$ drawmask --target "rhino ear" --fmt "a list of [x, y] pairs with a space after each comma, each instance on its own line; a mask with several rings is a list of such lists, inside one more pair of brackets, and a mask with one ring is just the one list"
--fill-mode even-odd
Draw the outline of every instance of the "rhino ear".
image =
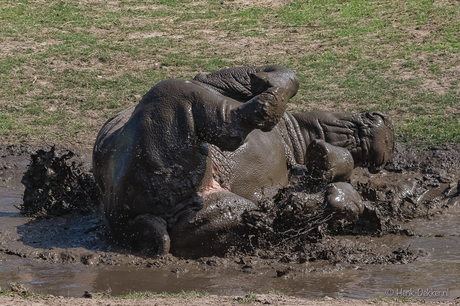
[[395, 143], [394, 127], [390, 116], [384, 114], [380, 112], [373, 112], [369, 114], [374, 120], [377, 116], [381, 119], [381, 123], [371, 128], [371, 139], [373, 143], [371, 145], [370, 160], [370, 164], [368, 168], [371, 173], [377, 173], [383, 169], [388, 162], [393, 158]]
[[194, 80], [198, 81], [202, 81], [202, 80], [206, 79], [206, 74], [204, 73], [198, 73], [194, 78]]
[[378, 111], [374, 111], [370, 113], [373, 116], [379, 116], [383, 119], [384, 125], [388, 127], [391, 131], [394, 131], [394, 128], [393, 123], [391, 117]]

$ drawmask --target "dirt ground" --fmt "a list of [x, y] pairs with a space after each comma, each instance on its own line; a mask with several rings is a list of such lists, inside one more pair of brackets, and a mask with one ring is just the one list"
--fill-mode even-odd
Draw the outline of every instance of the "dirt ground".
[[254, 302], [246, 303], [242, 301], [242, 297], [222, 296], [212, 296], [192, 298], [162, 298], [128, 299], [104, 298], [96, 298], [92, 299], [84, 298], [65, 298], [59, 297], [35, 298], [24, 298], [16, 296], [8, 297], [0, 297], [0, 304], [6, 306], [65, 306], [69, 305], [76, 306], [100, 306], [98, 305], [110, 306], [159, 305], [169, 305], [174, 306], [185, 305], [192, 306], [205, 305], [238, 306], [247, 304], [258, 305], [291, 305], [296, 306], [300, 305], [311, 306], [324, 306], [328, 305], [332, 306], [341, 305], [349, 306], [380, 305], [396, 305], [400, 304], [409, 306], [428, 305], [451, 306], [460, 304], [458, 300], [433, 302], [415, 301], [404, 302], [396, 300], [337, 300], [330, 298], [326, 298], [322, 300], [311, 300], [282, 295], [272, 294], [258, 295]]

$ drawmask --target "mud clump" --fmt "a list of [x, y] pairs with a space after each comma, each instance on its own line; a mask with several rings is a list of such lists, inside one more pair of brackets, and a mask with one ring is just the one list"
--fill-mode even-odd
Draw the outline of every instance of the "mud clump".
[[78, 163], [72, 159], [75, 155], [72, 151], [68, 151], [59, 156], [53, 146], [48, 152], [42, 149], [31, 155], [31, 162], [21, 181], [25, 187], [23, 199], [23, 203], [20, 207], [21, 213], [27, 216], [34, 217], [44, 217], [59, 216], [73, 212], [77, 212], [86, 213], [94, 211], [99, 198], [99, 192], [92, 175], [84, 171], [81, 163]]
[[280, 190], [273, 199], [261, 203], [257, 211], [247, 212], [243, 217], [244, 231], [246, 240], [242, 242], [241, 236], [238, 245], [243, 252], [265, 258], [276, 259], [286, 262], [325, 260], [331, 263], [409, 263], [418, 257], [408, 249], [377, 251], [369, 246], [357, 245], [342, 237], [346, 235], [361, 236], [382, 236], [390, 234], [394, 235], [413, 236], [417, 235], [411, 230], [402, 228], [401, 224], [414, 219], [429, 219], [438, 214], [448, 213], [448, 209], [458, 209], [460, 202], [460, 145], [444, 145], [439, 147], [421, 149], [397, 144], [394, 160], [390, 162], [384, 170], [376, 174], [371, 174], [366, 169], [356, 168], [349, 182], [361, 196], [365, 209], [358, 221], [350, 222], [333, 216], [324, 203], [325, 185], [315, 185], [308, 177], [308, 173], [294, 172], [290, 177], [291, 185]]
[[321, 199], [322, 191], [312, 194], [305, 192], [300, 192], [296, 190], [299, 185], [286, 187], [280, 190], [273, 200], [265, 200], [261, 202], [258, 210], [247, 212], [243, 216], [243, 227], [242, 232], [246, 233], [247, 240], [239, 245], [242, 252], [257, 254], [262, 257], [272, 259], [284, 256], [286, 253], [290, 253], [302, 251], [302, 247], [309, 242], [316, 242], [322, 238], [325, 233], [324, 228], [329, 220], [331, 215], [326, 214]]
[[[282, 264], [315, 262], [333, 265], [378, 264], [403, 264], [413, 262], [420, 254], [408, 249], [383, 247], [372, 242], [371, 237], [389, 235], [417, 236], [413, 231], [403, 228], [405, 223], [415, 218], [429, 219], [436, 214], [450, 213], [450, 209], [458, 208], [460, 203], [460, 145], [445, 146], [437, 148], [416, 149], [398, 144], [394, 159], [381, 173], [371, 174], [365, 169], [356, 168], [348, 181], [359, 193], [365, 208], [358, 221], [350, 222], [337, 217], [328, 208], [324, 200], [327, 186], [312, 182], [305, 169], [293, 169], [290, 179], [291, 185], [280, 190], [274, 198], [268, 198], [260, 202], [257, 210], [245, 212], [242, 217], [241, 227], [238, 232], [222, 235], [228, 239], [229, 249], [223, 254], [218, 254], [222, 261], [248, 256]], [[33, 220], [18, 229], [22, 243], [32, 247], [46, 250], [38, 254], [12, 250], [16, 255], [43, 259], [52, 262], [78, 262], [87, 265], [133, 264], [151, 267], [171, 264], [160, 257], [147, 257], [142, 253], [115, 244], [108, 230], [101, 224], [100, 215], [93, 211], [98, 200], [98, 191], [90, 171], [80, 165], [78, 157], [68, 150], [59, 155], [53, 147], [50, 151], [40, 150], [31, 155], [31, 163], [22, 181], [26, 188], [21, 212], [29, 216], [47, 217], [47, 220]], [[4, 152], [12, 156], [14, 152]], [[72, 235], [66, 234], [72, 229]]]
[[306, 175], [294, 178], [295, 184], [280, 190], [273, 200], [274, 205], [269, 202], [262, 202], [259, 210], [248, 212], [243, 215], [243, 224], [246, 241], [240, 238], [239, 243], [239, 251], [247, 255], [257, 256], [266, 259], [275, 259], [285, 263], [313, 261], [322, 260], [334, 264], [340, 263], [355, 264], [383, 264], [408, 263], [413, 261], [418, 257], [409, 250], [387, 250], [352, 241], [343, 237], [343, 235], [381, 236], [385, 234], [410, 234], [403, 231], [383, 213], [369, 202], [365, 202], [365, 212], [359, 221], [349, 222], [339, 218], [335, 218], [325, 205], [324, 196], [327, 186], [323, 185], [313, 186]]
[[25, 295], [29, 293], [29, 291], [26, 287], [21, 284], [15, 283], [10, 283], [9, 285], [9, 289], [12, 294]]

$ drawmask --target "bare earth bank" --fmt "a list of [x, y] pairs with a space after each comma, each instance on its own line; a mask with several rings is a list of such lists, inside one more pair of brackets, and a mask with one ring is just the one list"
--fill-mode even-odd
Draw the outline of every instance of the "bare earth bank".
[[[71, 298], [53, 297], [43, 298], [35, 297], [23, 298], [19, 296], [4, 297], [0, 297], [0, 305], [9, 306], [40, 306], [44, 305], [51, 306], [71, 305], [76, 306], [83, 305], [87, 306], [98, 305], [110, 306], [157, 305], [220, 305], [224, 306], [235, 305], [243, 305], [247, 303], [242, 302], [241, 297], [227, 296], [217, 296], [213, 295], [204, 297], [182, 298], [173, 297], [169, 298], [158, 297], [137, 299], [99, 298], [92, 299], [84, 298]], [[338, 300], [327, 298], [323, 300], [310, 300], [289, 296], [274, 294], [266, 294], [262, 295], [258, 295], [255, 301], [247, 304], [279, 305], [303, 305], [312, 306], [335, 305], [354, 305], [358, 306], [369, 305], [393, 305], [400, 304], [409, 306], [422, 305], [436, 305], [443, 306], [459, 304], [459, 300], [443, 301], [432, 301], [426, 302], [422, 300], [418, 301], [405, 302], [398, 300], [356, 300], [346, 299], [348, 300], [338, 299]]]

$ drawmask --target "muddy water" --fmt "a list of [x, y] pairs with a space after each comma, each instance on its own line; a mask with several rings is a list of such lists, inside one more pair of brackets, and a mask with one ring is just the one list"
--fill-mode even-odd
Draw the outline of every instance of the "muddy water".
[[[179, 292], [183, 290], [200, 290], [223, 295], [242, 295], [248, 291], [265, 292], [274, 289], [286, 294], [310, 298], [327, 296], [350, 298], [367, 298], [386, 295], [388, 290], [415, 290], [415, 295], [427, 289], [440, 291], [449, 290], [449, 298], [454, 298], [460, 295], [459, 281], [460, 269], [460, 218], [456, 215], [442, 215], [430, 220], [417, 220], [406, 223], [402, 227], [411, 229], [417, 234], [413, 237], [404, 237], [390, 235], [378, 238], [359, 237], [362, 242], [386, 245], [408, 247], [419, 252], [421, 256], [415, 262], [404, 265], [352, 265], [348, 267], [326, 265], [322, 263], [292, 264], [275, 264], [256, 259], [250, 269], [244, 269], [224, 260], [218, 267], [213, 267], [208, 264], [195, 264], [180, 263], [151, 268], [130, 266], [91, 266], [69, 263], [54, 263], [44, 260], [22, 258], [17, 255], [9, 255], [4, 252], [0, 252], [0, 287], [12, 281], [24, 284], [32, 290], [66, 296], [80, 296], [85, 291], [109, 291], [113, 294], [120, 294], [132, 291]], [[13, 242], [18, 234], [15, 229], [29, 221], [21, 215], [16, 207], [21, 203], [22, 190], [2, 187], [0, 191], [0, 229]], [[280, 277], [276, 276], [276, 269], [288, 269], [294, 268], [292, 272]], [[446, 297], [426, 297], [430, 299], [445, 299]], [[356, 237], [343, 237], [353, 239]]]
[[[66, 296], [80, 296], [85, 292], [108, 291], [112, 294], [122, 294], [132, 291], [179, 292], [183, 290], [196, 290], [225, 295], [242, 295], [249, 291], [260, 292], [276, 290], [288, 295], [312, 298], [326, 296], [349, 298], [366, 298], [402, 293], [431, 300], [442, 299], [453, 299], [460, 296], [460, 214], [450, 209], [441, 214], [435, 215], [432, 220], [418, 219], [401, 224], [402, 228], [411, 230], [416, 234], [410, 237], [406, 236], [387, 235], [382, 237], [341, 237], [350, 240], [393, 250], [399, 247], [406, 248], [420, 255], [417, 260], [408, 264], [369, 265], [363, 264], [331, 264], [319, 261], [303, 263], [284, 263], [256, 258], [244, 258], [245, 264], [237, 263], [239, 259], [231, 258], [227, 259], [188, 261], [174, 259], [157, 262], [137, 257], [113, 249], [109, 246], [97, 242], [99, 221], [95, 216], [62, 217], [49, 220], [33, 220], [23, 217], [17, 208], [21, 203], [23, 190], [20, 180], [27, 164], [27, 158], [22, 156], [9, 158], [8, 168], [0, 169], [0, 288], [12, 282], [19, 282], [34, 291]], [[438, 290], [443, 296], [418, 296]], [[72, 258], [63, 260], [63, 254], [69, 253]], [[285, 271], [284, 275], [277, 277], [278, 271]], [[107, 258], [105, 263], [102, 259], [92, 260], [99, 257]]]

